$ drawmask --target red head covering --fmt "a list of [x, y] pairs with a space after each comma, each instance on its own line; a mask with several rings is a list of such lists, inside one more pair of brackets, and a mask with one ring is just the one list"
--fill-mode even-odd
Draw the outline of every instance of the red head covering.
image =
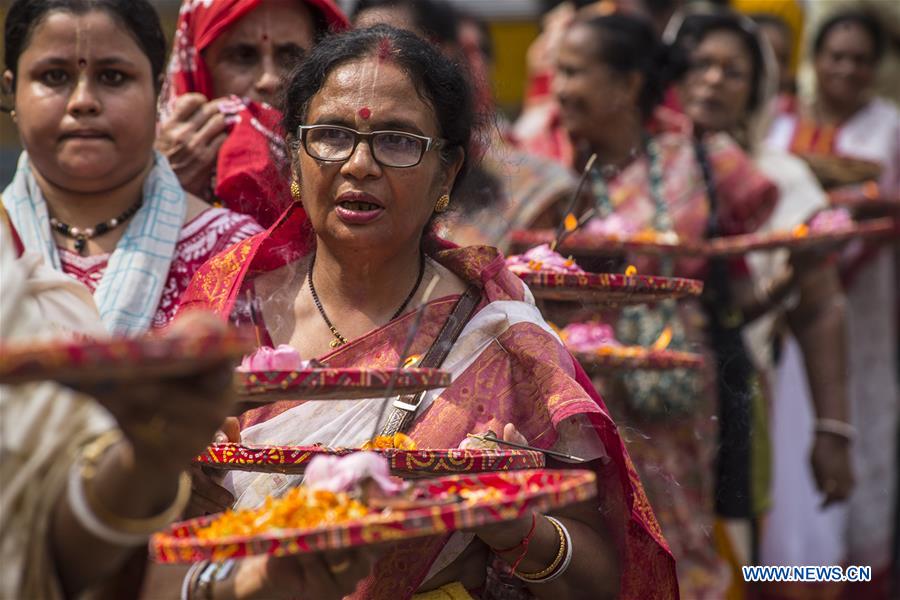
[[[211, 77], [201, 53], [221, 34], [240, 19], [261, 4], [263, 0], [183, 0], [180, 11], [163, 95], [162, 110], [167, 111], [173, 100], [180, 95], [193, 92], [204, 94], [208, 99], [213, 97]], [[323, 18], [332, 31], [342, 31], [351, 27], [348, 19], [332, 0], [297, 0]]]
[[[253, 217], [264, 227], [270, 226], [290, 203], [286, 170], [288, 162], [281, 139], [280, 112], [268, 105], [233, 97], [233, 101], [223, 102], [220, 109], [230, 126], [230, 135], [219, 150], [213, 196], [228, 208]], [[211, 76], [202, 54], [217, 37], [259, 5], [264, 0], [183, 0], [176, 30], [173, 49], [163, 90], [160, 110], [162, 120], [167, 117], [176, 98], [186, 93], [201, 93], [211, 100], [214, 96]], [[349, 28], [349, 20], [332, 0], [299, 0], [323, 19], [331, 31], [342, 31]]]

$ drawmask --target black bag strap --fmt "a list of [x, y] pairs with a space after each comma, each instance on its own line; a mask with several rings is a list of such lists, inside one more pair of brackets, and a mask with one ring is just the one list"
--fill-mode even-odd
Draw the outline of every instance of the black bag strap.
[[[425, 368], [440, 368], [465, 326], [471, 318], [481, 299], [481, 289], [472, 284], [460, 297], [431, 346], [417, 366]], [[398, 432], [403, 432], [413, 422], [425, 392], [414, 394], [409, 394], [394, 401], [392, 410], [382, 431], [382, 435], [391, 436]]]

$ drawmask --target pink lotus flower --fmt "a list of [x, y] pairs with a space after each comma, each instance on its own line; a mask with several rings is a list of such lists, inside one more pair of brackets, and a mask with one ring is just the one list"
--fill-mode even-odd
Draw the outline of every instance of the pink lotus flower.
[[595, 218], [590, 220], [584, 228], [585, 233], [617, 239], [624, 239], [632, 237], [638, 231], [636, 227], [626, 219], [616, 214], [612, 214], [605, 218]]
[[508, 268], [515, 273], [541, 272], [564, 273], [572, 273], [577, 274], [585, 272], [571, 258], [567, 258], [549, 248], [549, 244], [542, 244], [531, 249], [521, 255], [514, 255], [507, 258], [506, 263]]
[[848, 210], [842, 208], [819, 211], [809, 222], [809, 231], [815, 233], [825, 233], [845, 229], [853, 225], [853, 220]]
[[562, 330], [561, 335], [570, 349], [581, 352], [592, 352], [602, 347], [618, 347], [622, 345], [615, 339], [614, 330], [610, 325], [597, 322], [587, 322], [585, 323], [573, 323], [568, 325]]
[[404, 489], [404, 482], [390, 475], [389, 464], [386, 458], [374, 452], [356, 452], [345, 456], [332, 456], [320, 455], [312, 459], [306, 469], [303, 484], [312, 489], [319, 489], [334, 492], [351, 492], [361, 487], [368, 481], [374, 482], [383, 494], [395, 494]]
[[282, 344], [276, 348], [262, 347], [250, 355], [244, 357], [238, 370], [242, 372], [265, 371], [295, 371], [304, 369], [309, 367], [309, 361], [303, 361], [297, 351], [289, 345]]

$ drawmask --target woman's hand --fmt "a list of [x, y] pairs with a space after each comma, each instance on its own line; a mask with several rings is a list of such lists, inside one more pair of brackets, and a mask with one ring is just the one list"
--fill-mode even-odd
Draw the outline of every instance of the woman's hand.
[[[165, 477], [176, 474], [190, 465], [193, 458], [205, 449], [228, 416], [234, 402], [232, 386], [233, 366], [228, 360], [212, 362], [203, 370], [189, 376], [164, 379], [137, 379], [124, 386], [83, 386], [80, 390], [92, 396], [113, 414], [130, 445], [137, 472]], [[207, 313], [194, 312], [182, 316], [170, 326], [167, 336], [193, 336], [209, 331], [220, 331], [228, 326], [219, 319]]]
[[383, 551], [373, 548], [361, 548], [316, 555], [301, 555], [277, 558], [273, 557], [251, 557], [240, 561], [234, 576], [220, 593], [215, 588], [214, 598], [231, 598], [243, 600], [263, 599], [270, 600], [282, 599], [305, 600], [338, 600], [353, 593], [359, 581], [370, 575], [373, 566]]
[[[201, 466], [193, 463], [190, 470], [192, 481], [192, 493], [190, 502], [185, 512], [185, 518], [191, 518], [221, 512], [232, 506], [235, 500], [233, 495], [222, 484], [226, 471]], [[214, 436], [214, 443], [240, 443], [240, 431], [238, 419], [234, 417], [228, 417]]]
[[850, 442], [842, 437], [826, 432], [817, 432], [811, 455], [811, 463], [817, 487], [825, 496], [822, 506], [825, 507], [833, 503], [843, 501], [849, 497], [854, 485], [850, 454]]
[[[504, 427], [502, 434], [499, 438], [505, 441], [513, 442], [522, 445], [527, 445], [529, 441], [517, 429], [513, 423], [507, 423]], [[499, 445], [495, 442], [485, 441], [471, 437], [467, 437], [460, 442], [458, 447], [462, 449], [474, 449], [495, 448]], [[488, 430], [475, 435], [489, 435], [493, 437], [499, 437], [492, 430]]]
[[223, 99], [208, 100], [202, 94], [192, 93], [180, 96], [175, 100], [171, 116], [160, 125], [155, 147], [167, 158], [183, 187], [194, 195], [204, 197], [209, 187], [219, 150], [227, 137], [227, 120], [218, 108]]

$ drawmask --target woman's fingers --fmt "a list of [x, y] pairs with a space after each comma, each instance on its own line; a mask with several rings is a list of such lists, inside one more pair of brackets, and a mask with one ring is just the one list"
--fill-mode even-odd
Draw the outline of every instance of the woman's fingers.
[[353, 593], [359, 581], [367, 576], [370, 572], [373, 564], [367, 556], [360, 552], [351, 550], [346, 552], [334, 553], [313, 557], [302, 562], [306, 579], [310, 587], [310, 597], [327, 599], [331, 598], [338, 599]]
[[216, 434], [215, 439], [216, 443], [238, 443], [241, 441], [239, 420], [235, 417], [227, 417], [223, 423], [220, 429]]
[[198, 110], [207, 103], [207, 99], [203, 94], [195, 93], [189, 93], [180, 96], [174, 100], [172, 111], [166, 122], [183, 122], [189, 120], [194, 114]]
[[193, 138], [188, 145], [188, 149], [194, 152], [198, 153], [207, 149], [214, 139], [226, 132], [227, 124], [225, 116], [220, 113], [216, 113], [200, 126]]
[[518, 431], [514, 424], [508, 423], [504, 426], [503, 433], [503, 440], [516, 443], [523, 445], [528, 445], [528, 439]]

